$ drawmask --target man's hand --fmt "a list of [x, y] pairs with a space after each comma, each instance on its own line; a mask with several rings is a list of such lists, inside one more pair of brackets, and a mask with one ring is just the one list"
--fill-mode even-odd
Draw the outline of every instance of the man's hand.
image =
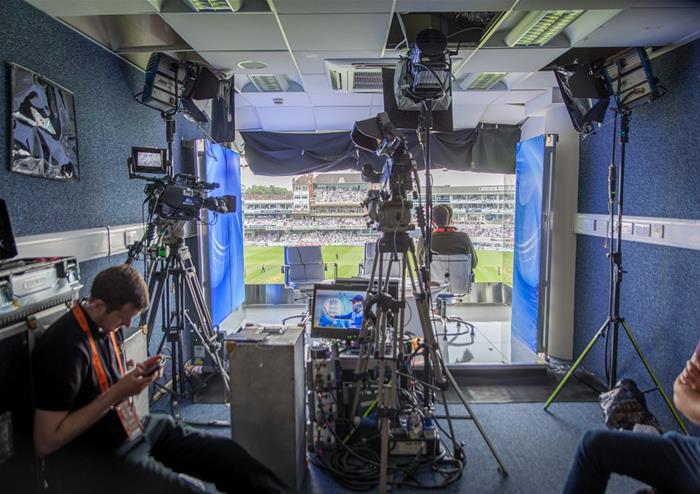
[[132, 396], [137, 395], [156, 380], [162, 375], [162, 369], [159, 369], [155, 372], [149, 375], [145, 375], [146, 371], [159, 363], [162, 358], [162, 355], [156, 355], [138, 364], [128, 372], [111, 387], [109, 391], [117, 403], [122, 401]]
[[687, 360], [686, 366], [681, 373], [679, 377], [679, 380], [681, 384], [688, 386], [694, 390], [700, 392], [700, 357], [695, 351], [688, 362]]

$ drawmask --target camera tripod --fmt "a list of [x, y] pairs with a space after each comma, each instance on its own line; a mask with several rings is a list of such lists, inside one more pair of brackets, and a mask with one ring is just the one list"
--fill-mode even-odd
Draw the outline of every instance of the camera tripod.
[[[149, 310], [141, 315], [140, 326], [147, 328], [147, 339], [149, 346], [156, 318], [160, 309], [162, 321], [163, 336], [159, 344], [157, 354], [161, 352], [166, 342], [171, 344], [172, 385], [170, 389], [160, 386], [171, 395], [172, 412], [176, 419], [180, 419], [180, 403], [186, 392], [184, 384], [186, 374], [183, 335], [187, 324], [191, 327], [211, 361], [214, 368], [214, 374], [219, 374], [224, 385], [227, 395], [229, 391], [229, 378], [219, 353], [222, 344], [218, 339], [191, 256], [189, 249], [184, 242], [183, 221], [156, 220], [149, 224], [143, 238], [130, 249], [127, 264], [133, 263], [145, 246], [150, 245], [145, 258], [150, 259], [147, 271], [147, 280], [152, 298]], [[195, 314], [195, 320], [191, 318], [185, 308], [186, 293], [191, 299]], [[157, 242], [152, 242], [156, 230], [158, 234]], [[168, 287], [172, 287], [172, 299], [168, 294]]]
[[[547, 410], [598, 340], [602, 337], [610, 337], [611, 350], [607, 388], [612, 391], [617, 382], [618, 339], [620, 325], [623, 328], [654, 384], [668, 408], [683, 431], [687, 434], [688, 430], [662, 386], [658, 378], [642, 352], [628, 324], [620, 314], [621, 287], [624, 271], [622, 267], [622, 235], [625, 158], [626, 145], [628, 141], [630, 111], [619, 107], [615, 110], [611, 164], [609, 168], [608, 197], [609, 214], [608, 227], [610, 235], [608, 250], [611, 273], [611, 280], [608, 316], [559, 384], [545, 402], [544, 409]], [[620, 161], [619, 172], [616, 166], [615, 142], [618, 114], [621, 120], [619, 137], [620, 141]]]
[[[380, 441], [379, 493], [386, 494], [389, 481], [389, 450], [391, 421], [399, 412], [397, 400], [402, 383], [407, 376], [399, 371], [399, 363], [404, 361], [404, 315], [406, 303], [406, 282], [408, 277], [416, 303], [417, 311], [424, 338], [423, 349], [424, 371], [423, 376], [424, 388], [422, 408], [425, 420], [433, 421], [434, 392], [439, 391], [451, 437], [454, 460], [464, 461], [463, 445], [457, 442], [445, 392], [448, 386], [452, 385], [468, 413], [464, 418], [472, 420], [487, 444], [498, 464], [502, 475], [507, 476], [505, 467], [442, 358], [440, 354], [429, 311], [429, 293], [424, 290], [418, 275], [418, 263], [413, 241], [406, 232], [385, 232], [377, 244], [369, 284], [369, 291], [376, 287], [376, 294], [368, 295], [362, 325], [358, 339], [359, 353], [354, 375], [357, 383], [367, 382], [370, 362], [373, 357], [378, 360], [378, 391], [377, 395]], [[398, 298], [394, 299], [388, 293], [391, 269], [394, 262], [401, 262], [401, 271]], [[356, 387], [351, 412], [357, 422], [359, 419], [361, 389]], [[385, 267], [384, 254], [391, 254]], [[377, 307], [376, 314], [370, 313], [373, 305]]]

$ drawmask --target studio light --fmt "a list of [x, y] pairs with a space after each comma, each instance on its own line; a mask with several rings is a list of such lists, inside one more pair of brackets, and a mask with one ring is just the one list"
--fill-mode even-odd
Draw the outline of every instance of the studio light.
[[539, 10], [529, 12], [511, 31], [505, 38], [505, 44], [510, 47], [519, 46], [542, 46], [548, 42], [556, 36], [583, 13], [583, 10]]
[[650, 102], [660, 96], [657, 80], [652, 74], [650, 62], [645, 49], [641, 48], [632, 48], [606, 61], [603, 67], [603, 72], [611, 92], [615, 97], [619, 106], [628, 110]]
[[430, 102], [433, 109], [438, 111], [447, 109], [451, 101], [451, 66], [450, 53], [447, 47], [447, 37], [441, 32], [434, 29], [427, 29], [420, 32], [417, 37], [414, 46], [409, 50], [408, 55], [397, 64], [394, 81], [396, 101], [399, 110], [406, 111], [419, 111], [425, 102]]
[[598, 127], [594, 124], [603, 122], [610, 98], [614, 98], [616, 111], [625, 112], [654, 100], [662, 95], [657, 79], [653, 75], [649, 59], [644, 48], [631, 48], [606, 60], [587, 64], [575, 64], [570, 67], [555, 67], [555, 74], [564, 100], [576, 131], [587, 134]]
[[220, 81], [217, 76], [206, 67], [189, 62], [183, 62], [161, 52], [154, 52], [149, 59], [146, 70], [144, 89], [141, 95], [141, 103], [165, 113], [175, 113], [182, 107], [190, 118], [199, 122], [207, 122], [208, 120], [205, 114], [194, 104], [193, 100], [205, 101], [216, 97], [219, 89]]

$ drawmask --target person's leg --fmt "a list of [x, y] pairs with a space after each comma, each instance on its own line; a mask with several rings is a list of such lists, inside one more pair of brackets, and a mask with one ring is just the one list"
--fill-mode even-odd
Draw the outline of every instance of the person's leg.
[[93, 494], [97, 491], [103, 494], [123, 494], [129, 492], [146, 492], [153, 493], [166, 492], [170, 494], [202, 494], [202, 490], [197, 488], [171, 470], [165, 467], [150, 456], [150, 446], [144, 440], [130, 444], [122, 453], [90, 447], [72, 448], [52, 457], [46, 462], [45, 477], [51, 494]]
[[580, 442], [564, 488], [564, 494], [591, 493], [604, 493], [611, 473], [630, 476], [665, 492], [684, 493], [697, 492], [700, 481], [700, 439], [672, 434], [660, 435], [626, 431], [595, 430], [586, 432]]
[[256, 493], [279, 493], [288, 492], [288, 488], [266, 467], [252, 457], [240, 446], [230, 439], [207, 434], [175, 423], [169, 416], [151, 416], [147, 429], [146, 434], [152, 446], [151, 453], [155, 459], [171, 469], [215, 484], [219, 490], [229, 493], [237, 492]]

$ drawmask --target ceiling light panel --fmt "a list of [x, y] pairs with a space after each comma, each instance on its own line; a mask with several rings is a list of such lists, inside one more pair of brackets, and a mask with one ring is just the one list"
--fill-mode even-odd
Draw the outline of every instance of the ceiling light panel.
[[26, 2], [54, 17], [73, 16], [108, 15], [122, 15], [133, 14], [156, 13], [159, 11], [155, 2], [146, 0], [93, 0], [87, 1], [65, 0], [26, 0]]
[[551, 40], [583, 13], [583, 10], [539, 10], [528, 12], [523, 18], [510, 32], [505, 38], [505, 44], [511, 47], [518, 46], [542, 46]]
[[282, 14], [291, 13], [295, 14], [322, 13], [387, 13], [391, 12], [393, 0], [354, 0], [350, 1], [346, 0], [274, 0], [274, 4], [278, 13]]
[[619, 47], [642, 46], [661, 46], [674, 43], [696, 32], [700, 23], [700, 8], [634, 8], [625, 10], [619, 14], [577, 43], [577, 47]]
[[473, 12], [498, 10], [503, 11], [507, 10], [513, 5], [513, 0], [415, 0], [397, 0], [396, 11], [399, 12]]
[[458, 77], [467, 73], [488, 72], [531, 72], [539, 70], [569, 50], [569, 47], [555, 48], [524, 48], [520, 47], [512, 48], [485, 48], [476, 51], [466, 65], [459, 70]]
[[497, 85], [504, 78], [507, 73], [505, 72], [483, 72], [469, 77], [468, 82], [467, 89], [472, 90], [484, 90], [489, 89]]
[[184, 0], [190, 7], [199, 12], [203, 11], [230, 12], [234, 12], [241, 9], [244, 0]]
[[203, 12], [201, 13], [167, 13], [161, 15], [172, 28], [193, 48], [198, 51], [285, 51], [287, 48], [274, 15], [270, 13], [247, 13]]
[[320, 15], [313, 14], [305, 15], [280, 15], [279, 18], [292, 50], [308, 51], [327, 50], [345, 51], [349, 48], [356, 50], [374, 50], [373, 57], [379, 56], [382, 47], [385, 40], [387, 27], [389, 23], [389, 13], [384, 14], [348, 14], [336, 15], [332, 14]]

